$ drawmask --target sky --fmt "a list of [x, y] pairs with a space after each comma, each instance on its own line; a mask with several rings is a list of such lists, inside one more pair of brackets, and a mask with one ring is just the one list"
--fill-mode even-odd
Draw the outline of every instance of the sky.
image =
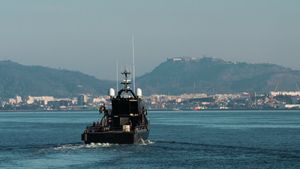
[[300, 70], [300, 0], [294, 0], [165, 0], [52, 0], [0, 0], [0, 60], [10, 60], [27, 65], [40, 65], [55, 68], [74, 70], [89, 74], [101, 79], [115, 79], [117, 59], [121, 69], [132, 64], [132, 52], [131, 39], [134, 34], [135, 42], [136, 74], [139, 76], [151, 71], [162, 62], [171, 57], [178, 57], [182, 56], [193, 57], [211, 56], [229, 61], [237, 61], [255, 63], [273, 63]]

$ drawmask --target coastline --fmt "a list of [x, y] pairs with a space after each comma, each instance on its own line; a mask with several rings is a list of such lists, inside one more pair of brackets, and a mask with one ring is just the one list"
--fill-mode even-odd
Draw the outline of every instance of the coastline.
[[[288, 112], [295, 111], [299, 111], [300, 113], [300, 109], [208, 109], [198, 110], [182, 109], [178, 110], [166, 109], [152, 109], [147, 111], [152, 112], [190, 112], [196, 112], [194, 113], [201, 112], [216, 112], [216, 111], [220, 112], [224, 112], [241, 111], [248, 111], [246, 112], [253, 111], [257, 111], [255, 112], [261, 111], [265, 112], [272, 111], [290, 111]], [[61, 110], [57, 109], [59, 110], [0, 110], [0, 113], [19, 112], [36, 112], [40, 113], [49, 112], [98, 112], [98, 110], [97, 109], [91, 110], [93, 109], [81, 110]]]

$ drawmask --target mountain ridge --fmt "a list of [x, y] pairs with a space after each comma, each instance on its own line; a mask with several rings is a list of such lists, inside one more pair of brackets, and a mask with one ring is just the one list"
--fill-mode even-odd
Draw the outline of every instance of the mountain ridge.
[[[237, 63], [209, 57], [198, 58], [178, 57], [168, 59], [157, 66], [152, 71], [136, 78], [137, 87], [141, 87], [146, 95], [157, 94], [168, 94], [173, 95], [187, 93], [226, 93], [249, 92], [268, 92], [274, 90], [294, 90], [300, 83], [300, 71], [274, 64], [235, 62]], [[109, 88], [115, 86], [115, 82], [107, 80], [100, 80], [92, 76], [77, 71], [73, 71], [62, 69], [57, 69], [41, 66], [27, 66], [8, 60], [0, 61], [0, 97], [5, 98], [13, 97], [17, 95], [25, 96], [32, 95], [40, 96], [43, 95], [49, 95], [59, 97], [74, 97], [80, 94], [87, 93], [94, 95], [106, 95]]]
[[209, 93], [232, 93], [248, 91], [249, 92], [268, 92], [276, 89], [276, 85], [280, 85], [280, 89], [285, 90], [296, 88], [292, 85], [300, 83], [300, 71], [273, 64], [251, 64], [243, 62], [239, 62], [235, 63], [209, 57], [197, 58], [185, 58], [175, 58], [169, 59], [158, 66], [151, 72], [139, 77], [137, 81], [143, 87], [146, 92], [153, 93], [177, 94], [202, 92]]
[[71, 97], [76, 96], [83, 93], [89, 93], [98, 95], [106, 93], [106, 87], [112, 84], [112, 81], [99, 80], [92, 76], [84, 74], [78, 71], [73, 71], [62, 69], [57, 69], [40, 66], [25, 66], [9, 60], [4, 61], [0, 61], [0, 96], [5, 98], [9, 97], [13, 97], [17, 95], [25, 96], [32, 95], [49, 95], [59, 97]]

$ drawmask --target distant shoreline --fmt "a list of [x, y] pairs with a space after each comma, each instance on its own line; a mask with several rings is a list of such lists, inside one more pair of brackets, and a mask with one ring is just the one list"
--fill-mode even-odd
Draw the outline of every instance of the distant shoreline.
[[[221, 112], [238, 111], [299, 111], [300, 113], [300, 109], [214, 109], [196, 110], [187, 110], [189, 109], [181, 110], [174, 110], [168, 109], [170, 110], [162, 109], [154, 109], [150, 110], [147, 111], [151, 112], [196, 112], [210, 112], [217, 111]], [[0, 113], [18, 112], [37, 112], [41, 113], [50, 112], [98, 112], [98, 110], [1, 110]]]

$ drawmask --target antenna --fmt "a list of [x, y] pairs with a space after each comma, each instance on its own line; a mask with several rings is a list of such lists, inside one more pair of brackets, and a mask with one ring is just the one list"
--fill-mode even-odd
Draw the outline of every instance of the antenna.
[[132, 61], [133, 65], [132, 75], [133, 81], [133, 90], [135, 93], [135, 56], [134, 41], [134, 34], [132, 37], [132, 55], [133, 63]]
[[119, 78], [119, 69], [118, 71], [119, 67], [119, 64], [117, 59], [116, 61], [116, 87], [118, 92], [119, 90], [119, 83], [118, 78], [119, 80], [118, 76]]

